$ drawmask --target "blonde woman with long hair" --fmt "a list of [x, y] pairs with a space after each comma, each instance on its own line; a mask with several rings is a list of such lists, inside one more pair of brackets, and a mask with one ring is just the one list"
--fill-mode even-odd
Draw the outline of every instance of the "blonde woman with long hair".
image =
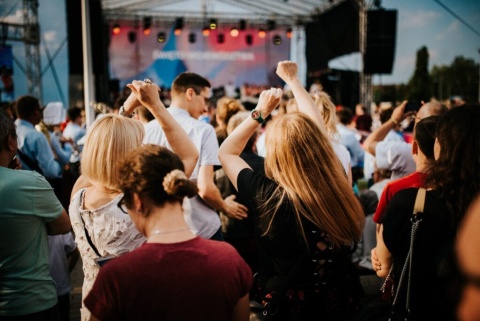
[[267, 130], [266, 142], [268, 147], [265, 163], [265, 175], [252, 170], [239, 156], [250, 136], [257, 128], [262, 118], [267, 117], [278, 104], [282, 94], [281, 89], [273, 89], [262, 92], [258, 104], [251, 117], [247, 119], [228, 136], [219, 151], [220, 160], [228, 176], [241, 195], [247, 200], [257, 223], [260, 260], [260, 288], [264, 290], [261, 295], [269, 320], [305, 320], [314, 314], [323, 320], [347, 320], [357, 307], [362, 291], [358, 276], [350, 259], [350, 251], [361, 235], [364, 222], [362, 207], [354, 195], [343, 169], [335, 154], [327, 134], [321, 113], [297, 76], [297, 64], [286, 61], [278, 64], [277, 73], [292, 90], [297, 100], [299, 112], [289, 113], [272, 121]]

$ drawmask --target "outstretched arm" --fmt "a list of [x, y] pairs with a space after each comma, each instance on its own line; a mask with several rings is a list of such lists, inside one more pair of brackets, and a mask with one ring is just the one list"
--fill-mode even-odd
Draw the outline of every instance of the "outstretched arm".
[[141, 81], [133, 81], [132, 84], [126, 85], [131, 89], [133, 94], [137, 97], [138, 101], [148, 109], [160, 124], [172, 149], [180, 158], [184, 164], [185, 168], [185, 174], [189, 177], [192, 173], [198, 160], [199, 155], [197, 149], [184, 130], [167, 110], [161, 101], [159, 95], [160, 88], [154, 84]]
[[399, 123], [412, 114], [412, 112], [404, 113], [404, 111], [407, 101], [403, 101], [402, 104], [395, 108], [390, 119], [379, 127], [379, 128], [370, 134], [366, 139], [363, 144], [363, 148], [368, 152], [375, 156], [376, 152], [376, 146], [379, 142], [383, 141], [391, 129], [395, 128]]
[[[219, 152], [219, 158], [226, 173], [232, 183], [237, 190], [237, 179], [239, 172], [245, 168], [250, 168], [248, 164], [239, 156], [245, 147], [250, 137], [256, 130], [260, 123], [251, 117], [248, 117], [230, 134], [220, 147]], [[280, 89], [272, 88], [261, 93], [258, 104], [255, 109], [255, 110], [260, 112], [262, 118], [266, 118], [278, 105], [282, 96], [282, 90]]]
[[304, 87], [298, 77], [298, 68], [296, 63], [291, 61], [282, 61], [278, 63], [276, 72], [279, 77], [289, 86], [296, 100], [297, 100], [298, 110], [312, 118], [318, 125], [324, 134], [326, 134], [325, 126], [324, 121], [319, 109], [317, 108], [313, 99]]

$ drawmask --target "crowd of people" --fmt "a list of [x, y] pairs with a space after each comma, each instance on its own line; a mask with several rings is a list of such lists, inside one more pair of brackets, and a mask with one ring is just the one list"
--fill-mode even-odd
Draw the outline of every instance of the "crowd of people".
[[[43, 107], [38, 99], [30, 96], [18, 97], [9, 113], [0, 110], [0, 320], [67, 320], [70, 294], [69, 273], [81, 257], [83, 276], [81, 320], [249, 320], [257, 309], [264, 320], [386, 320], [390, 317], [414, 320], [475, 320], [480, 318], [480, 265], [476, 259], [480, 240], [474, 227], [479, 218], [480, 166], [480, 107], [466, 104], [448, 108], [437, 101], [425, 102], [418, 111], [406, 111], [406, 101], [371, 114], [361, 104], [354, 110], [336, 105], [321, 87], [308, 91], [299, 79], [295, 62], [279, 61], [276, 73], [287, 86], [283, 88], [260, 88], [251, 107], [241, 102], [243, 93], [230, 90], [213, 102], [210, 81], [190, 71], [179, 74], [167, 94], [149, 79], [132, 81], [112, 108], [97, 108], [98, 116], [91, 126], [85, 128], [82, 108], [65, 109], [61, 103], [52, 102]], [[367, 299], [359, 276], [376, 274], [386, 281], [375, 300], [382, 301], [383, 314], [371, 313], [371, 297]]]

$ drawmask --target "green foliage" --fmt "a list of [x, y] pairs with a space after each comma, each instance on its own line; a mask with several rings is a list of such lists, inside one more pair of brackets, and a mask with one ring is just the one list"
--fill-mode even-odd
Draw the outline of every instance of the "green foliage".
[[428, 48], [424, 46], [417, 51], [416, 65], [414, 73], [407, 86], [407, 100], [414, 102], [429, 101], [431, 97], [431, 93], [432, 88], [431, 83], [431, 79], [428, 68], [429, 58]]
[[431, 75], [433, 83], [433, 96], [440, 100], [448, 99], [453, 96], [462, 96], [466, 101], [475, 102], [478, 100], [479, 81], [479, 65], [475, 63], [473, 59], [467, 59], [462, 56], [457, 56], [450, 66], [435, 66], [432, 68]]

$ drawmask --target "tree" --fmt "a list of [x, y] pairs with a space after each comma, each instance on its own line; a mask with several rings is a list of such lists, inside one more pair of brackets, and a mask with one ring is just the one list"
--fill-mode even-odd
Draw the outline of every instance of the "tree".
[[453, 96], [461, 96], [467, 101], [476, 102], [478, 98], [479, 78], [478, 69], [479, 71], [479, 65], [475, 63], [473, 59], [467, 59], [462, 56], [457, 56], [450, 66], [434, 66], [432, 69], [431, 76], [433, 83], [433, 95], [440, 100], [448, 99]]
[[414, 73], [408, 84], [407, 95], [408, 100], [413, 102], [430, 101], [432, 89], [431, 84], [431, 80], [428, 68], [429, 58], [428, 48], [424, 46], [417, 51], [416, 65]]

